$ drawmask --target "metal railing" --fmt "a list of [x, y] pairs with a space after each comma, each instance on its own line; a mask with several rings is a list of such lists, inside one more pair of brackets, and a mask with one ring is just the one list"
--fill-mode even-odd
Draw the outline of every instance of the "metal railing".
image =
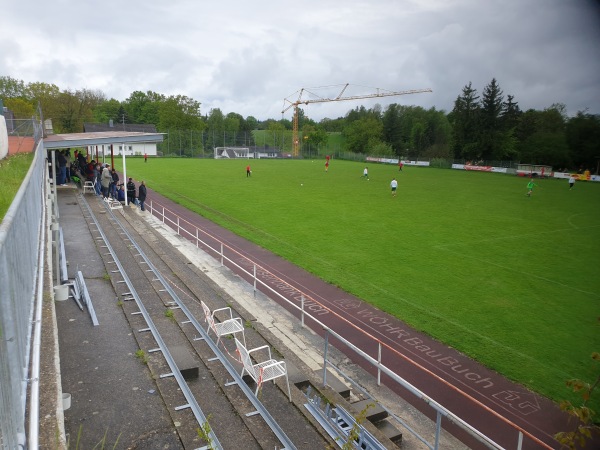
[[[45, 175], [45, 153], [39, 140], [33, 162], [0, 226], [0, 312], [0, 449], [22, 448], [26, 446], [26, 410], [28, 409], [30, 419], [35, 422], [33, 432], [36, 436], [29, 436], [30, 441], [37, 442], [39, 402], [39, 356], [41, 333], [41, 309], [43, 290], [46, 230], [45, 225], [45, 184], [47, 179]], [[28, 389], [31, 395], [29, 409], [26, 405]], [[41, 130], [41, 125], [34, 125], [36, 129]]]
[[[326, 385], [327, 364], [338, 370], [327, 358], [328, 341], [330, 336], [377, 369], [377, 381], [380, 385], [382, 372], [407, 392], [422, 400], [437, 413], [435, 444], [427, 444], [423, 437], [416, 436], [434, 450], [438, 448], [441, 431], [441, 419], [445, 418], [488, 447], [495, 449], [504, 448], [419, 390], [383, 364], [381, 360], [382, 349], [386, 349], [394, 355], [434, 377], [443, 384], [456, 391], [455, 387], [419, 364], [413, 361], [326, 306], [253, 261], [216, 237], [196, 226], [154, 200], [150, 200], [146, 205], [149, 212], [180, 235], [205, 251], [219, 261], [223, 266], [225, 261], [244, 273], [252, 281], [254, 292], [259, 284], [271, 294], [281, 299], [298, 312], [303, 327], [307, 317], [326, 332], [324, 354], [323, 380]], [[339, 334], [310, 313], [310, 307], [314, 312], [314, 305], [317, 305], [348, 325], [377, 345], [378, 357], [372, 357]], [[522, 428], [503, 417], [466, 393], [459, 391], [465, 401], [471, 402], [514, 429], [516, 446], [513, 448], [522, 449], [523, 439], [526, 438], [546, 449], [552, 448]], [[294, 297], [289, 298], [277, 291], [258, 277], [257, 273], [268, 276], [270, 280], [277, 280], [279, 286], [287, 285], [290, 289], [280, 289], [284, 292], [293, 293]], [[237, 261], [225, 255], [225, 250], [234, 255]], [[298, 292], [302, 295], [299, 303], [297, 296]], [[246, 267], [251, 267], [252, 271], [247, 270]], [[209, 241], [217, 244], [211, 245]]]

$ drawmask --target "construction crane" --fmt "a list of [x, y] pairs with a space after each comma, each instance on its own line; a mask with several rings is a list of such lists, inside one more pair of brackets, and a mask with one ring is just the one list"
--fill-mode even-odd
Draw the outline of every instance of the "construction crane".
[[[323, 98], [305, 88], [301, 88], [299, 92], [298, 98], [294, 101], [289, 100], [289, 97], [284, 100], [284, 108], [282, 111], [282, 115], [291, 108], [294, 107], [293, 118], [293, 156], [297, 157], [299, 153], [298, 124], [298, 109], [299, 105], [307, 105], [313, 103], [320, 103], [353, 100], [375, 98], [421, 93], [432, 92], [430, 88], [424, 89], [409, 90], [403, 91], [390, 91], [378, 88], [375, 88], [377, 92], [371, 94], [350, 96], [343, 97], [343, 94], [350, 85], [347, 82], [343, 87], [339, 94], [333, 98]], [[305, 92], [310, 94], [318, 98], [306, 99], [301, 99]]]

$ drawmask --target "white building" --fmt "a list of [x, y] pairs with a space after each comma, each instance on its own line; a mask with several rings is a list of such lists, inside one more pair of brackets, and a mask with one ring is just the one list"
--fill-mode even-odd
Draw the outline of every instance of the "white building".
[[[84, 123], [84, 133], [121, 132], [152, 133], [157, 133], [155, 125], [146, 124], [114, 124], [112, 120], [107, 124], [93, 123]], [[138, 143], [112, 144], [113, 156], [122, 156], [124, 151], [126, 156], [140, 156], [147, 155], [151, 157], [157, 156], [157, 144], [154, 142]], [[91, 146], [87, 148], [89, 154], [104, 156], [111, 156], [111, 144], [100, 144], [102, 145]]]

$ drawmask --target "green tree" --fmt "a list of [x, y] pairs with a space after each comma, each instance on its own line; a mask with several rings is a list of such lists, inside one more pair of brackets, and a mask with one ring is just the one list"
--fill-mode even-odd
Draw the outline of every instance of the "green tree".
[[247, 131], [252, 131], [258, 129], [258, 121], [255, 117], [251, 116], [247, 116], [245, 121], [246, 125]]
[[355, 120], [348, 124], [344, 129], [343, 134], [346, 139], [347, 147], [348, 151], [356, 153], [369, 153], [369, 143], [377, 143], [382, 141], [383, 131], [383, 124], [374, 117], [365, 116], [364, 118]]
[[416, 157], [423, 153], [428, 144], [427, 140], [426, 131], [426, 127], [424, 123], [419, 121], [414, 122], [411, 130], [410, 139], [410, 147], [412, 151], [412, 155]]
[[518, 103], [514, 102], [514, 96], [510, 95], [507, 95], [507, 99], [504, 105], [504, 112], [502, 116], [502, 126], [504, 130], [515, 130], [519, 122], [522, 112], [519, 107]]
[[0, 76], [0, 98], [5, 100], [8, 99], [19, 98], [26, 99], [27, 95], [25, 83], [22, 80], [18, 80], [9, 76]]
[[403, 151], [405, 147], [405, 142], [402, 138], [402, 134], [399, 105], [395, 104], [390, 104], [383, 114], [382, 120], [383, 124], [383, 138], [393, 149], [395, 154], [399, 156], [403, 155]]
[[504, 112], [504, 101], [503, 93], [494, 77], [489, 84], [484, 89], [479, 114], [478, 129], [477, 134], [481, 158], [488, 160], [494, 159], [499, 160], [503, 159], [507, 156], [503, 148], [505, 139], [504, 132], [502, 125], [502, 116]]
[[301, 137], [302, 135], [302, 145], [303, 149], [309, 149], [313, 154], [316, 150], [318, 152], [322, 146], [326, 145], [328, 139], [328, 135], [323, 129], [318, 126], [312, 125], [305, 125], [302, 130]]
[[222, 112], [219, 108], [214, 108], [210, 110], [206, 123], [207, 125], [207, 147], [211, 149], [224, 146], [224, 133], [225, 129], [224, 120], [225, 118]]
[[518, 140], [517, 150], [521, 161], [525, 163], [536, 164], [546, 164], [555, 167], [570, 166], [569, 150], [566, 139], [564, 118], [560, 110], [552, 107], [543, 111], [529, 110], [522, 115], [517, 131], [516, 136]]
[[377, 156], [382, 157], [392, 157], [396, 156], [394, 150], [391, 145], [385, 142], [374, 139], [368, 142], [369, 155]]
[[447, 116], [444, 111], [438, 111], [434, 108], [432, 108], [427, 111], [427, 120], [429, 132], [429, 145], [424, 151], [423, 156], [430, 158], [437, 158], [452, 159], [453, 157], [450, 145], [452, 132], [452, 128], [450, 124]]
[[286, 148], [289, 150], [291, 149], [291, 132], [287, 131], [286, 127], [279, 121], [271, 120], [267, 121], [266, 129], [264, 135], [263, 146], [268, 147], [270, 146], [283, 149], [285, 145], [285, 137], [287, 132], [289, 137]]
[[20, 98], [9, 98], [4, 101], [4, 105], [13, 112], [16, 119], [31, 119], [35, 113], [35, 109], [30, 102], [24, 99]]
[[341, 118], [333, 119], [325, 118], [320, 121], [319, 124], [322, 129], [327, 132], [342, 132], [346, 122], [344, 117], [339, 117]]
[[477, 90], [472, 87], [472, 83], [471, 82], [463, 88], [461, 95], [455, 100], [454, 109], [450, 114], [449, 119], [453, 127], [452, 146], [454, 157], [468, 159], [479, 159], [481, 156], [481, 151], [478, 146], [477, 138], [478, 124], [480, 111], [479, 98], [477, 94]]
[[119, 118], [124, 111], [120, 102], [114, 99], [110, 99], [102, 102], [93, 110], [93, 118], [94, 122], [99, 123], [103, 123], [107, 124], [111, 119], [114, 122], [118, 122]]
[[[58, 132], [65, 133], [74, 133], [83, 131], [83, 123], [93, 119], [93, 111], [104, 99], [104, 94], [99, 91], [93, 91], [84, 89], [75, 92], [67, 90], [60, 93], [58, 101]], [[52, 124], [56, 127], [56, 121]]]
[[[134, 91], [123, 103], [123, 108], [126, 114], [125, 119], [125, 123], [146, 124], [153, 124], [159, 127], [161, 105], [166, 99], [164, 95], [151, 91], [147, 91], [146, 93], [139, 91]], [[123, 120], [121, 115], [118, 120], [119, 121]]]
[[566, 129], [566, 136], [571, 159], [576, 167], [581, 167], [588, 168], [597, 174], [600, 163], [600, 115], [589, 114], [582, 112], [578, 112], [576, 116], [572, 118], [567, 122]]
[[178, 96], [169, 96], [160, 103], [158, 128], [162, 130], [168, 130], [172, 129], [183, 130], [196, 130], [201, 131], [205, 128], [200, 116], [200, 103], [186, 96], [176, 95]]
[[53, 84], [37, 82], [27, 84], [27, 94], [34, 107], [40, 106], [44, 119], [58, 117], [58, 111], [60, 91], [59, 87]]

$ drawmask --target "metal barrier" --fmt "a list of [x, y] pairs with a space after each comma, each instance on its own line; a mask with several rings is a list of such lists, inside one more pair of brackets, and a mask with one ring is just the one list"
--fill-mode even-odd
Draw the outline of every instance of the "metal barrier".
[[381, 443], [358, 422], [353, 416], [340, 406], [334, 407], [329, 403], [323, 402], [319, 394], [311, 395], [313, 390], [309, 387], [306, 393], [307, 401], [304, 405], [308, 410], [341, 448], [346, 443], [350, 443], [356, 448], [367, 450], [384, 450], [386, 447]]
[[64, 235], [62, 227], [59, 227], [59, 249], [60, 271], [60, 280], [62, 284], [68, 282], [68, 275], [66, 255], [64, 244]]
[[[0, 449], [13, 449], [26, 446], [26, 409], [29, 410], [30, 423], [35, 420], [35, 425], [30, 428], [29, 444], [37, 442], [39, 403], [39, 351], [41, 335], [41, 311], [44, 272], [45, 236], [45, 185], [47, 178], [45, 174], [45, 152], [39, 140], [35, 153], [34, 160], [24, 180], [0, 226], [0, 285]], [[31, 395], [30, 406], [26, 408], [27, 392], [29, 388]], [[41, 130], [41, 124], [34, 124], [34, 128]]]
[[87, 287], [82, 272], [78, 271], [75, 279], [73, 283], [74, 292], [75, 298], [78, 304], [81, 305], [81, 299], [87, 308], [93, 324], [94, 326], [98, 326], [99, 324]]
[[[503, 449], [500, 445], [433, 400], [383, 364], [380, 357], [383, 348], [435, 377], [430, 371], [411, 360], [380, 340], [365, 331], [319, 302], [306, 293], [302, 293], [302, 300], [300, 304], [292, 298], [288, 298], [257, 277], [258, 270], [264, 277], [266, 273], [271, 280], [277, 279], [280, 286], [284, 284], [290, 287], [289, 291], [296, 293], [302, 292], [277, 276], [209, 233], [197, 227], [156, 201], [151, 200], [145, 204], [149, 212], [179, 235], [192, 242], [198, 247], [203, 246], [206, 252], [213, 255], [223, 266], [225, 260], [252, 279], [254, 292], [259, 284], [273, 295], [283, 300], [300, 314], [303, 327], [306, 316], [326, 332], [324, 355], [323, 380], [326, 385], [327, 364], [338, 370], [327, 358], [328, 340], [330, 336], [335, 337], [339, 343], [351, 350], [377, 369], [379, 385], [382, 372], [408, 392], [422, 400], [437, 413], [435, 444], [428, 444], [422, 436], [416, 435], [413, 430], [407, 429], [430, 448], [437, 450], [441, 432], [441, 419], [445, 418], [490, 448]], [[304, 307], [308, 303], [319, 306], [360, 333], [366, 338], [377, 344], [379, 358], [374, 358], [366, 353], [323, 323]], [[466, 393], [461, 392], [465, 400], [477, 405], [514, 429], [515, 433], [516, 448], [521, 450], [524, 437], [544, 448], [550, 450], [552, 448], [522, 428], [503, 417]], [[225, 248], [238, 258], [246, 262], [245, 266], [252, 267], [252, 273], [234, 260], [224, 255]], [[436, 376], [439, 381], [453, 389], [456, 389], [443, 379]], [[211, 246], [207, 240], [218, 243], [218, 248]]]

